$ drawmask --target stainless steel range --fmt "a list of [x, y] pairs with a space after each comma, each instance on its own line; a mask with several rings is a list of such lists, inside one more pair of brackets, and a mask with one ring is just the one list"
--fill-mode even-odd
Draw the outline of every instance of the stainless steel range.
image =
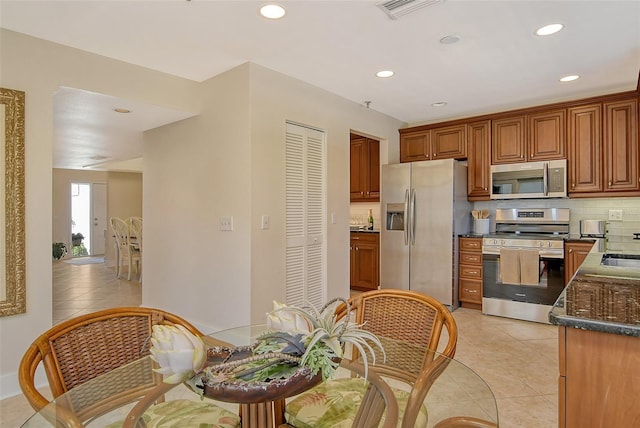
[[566, 208], [522, 208], [518, 209], [496, 209], [496, 233], [483, 237], [483, 313], [537, 322], [548, 323], [548, 314], [564, 287], [564, 239], [568, 236], [570, 210]]

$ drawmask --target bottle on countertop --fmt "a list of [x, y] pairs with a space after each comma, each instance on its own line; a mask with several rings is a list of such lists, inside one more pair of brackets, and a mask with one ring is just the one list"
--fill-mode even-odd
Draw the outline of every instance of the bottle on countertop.
[[369, 230], [373, 230], [374, 224], [372, 209], [369, 209], [368, 214], [368, 228]]

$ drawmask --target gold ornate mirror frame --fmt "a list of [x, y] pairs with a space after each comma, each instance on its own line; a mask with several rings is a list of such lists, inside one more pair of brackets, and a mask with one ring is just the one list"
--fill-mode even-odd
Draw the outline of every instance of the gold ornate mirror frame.
[[0, 207], [0, 236], [4, 235], [5, 247], [0, 249], [0, 316], [14, 315], [26, 312], [25, 249], [25, 159], [24, 155], [25, 115], [25, 93], [22, 91], [0, 88], [0, 118], [4, 126], [4, 153], [0, 155], [0, 181], [1, 179], [0, 195], [3, 195], [4, 207]]

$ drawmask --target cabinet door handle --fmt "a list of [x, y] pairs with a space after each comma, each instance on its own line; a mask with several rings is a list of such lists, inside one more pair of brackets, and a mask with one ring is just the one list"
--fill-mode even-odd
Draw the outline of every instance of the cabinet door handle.
[[573, 183], [572, 186], [572, 188], [575, 188], [575, 183]]
[[470, 293], [476, 293], [479, 291], [477, 290], [464, 289], [465, 292]]
[[489, 189], [486, 187], [484, 187], [484, 191], [487, 191]]
[[573, 252], [573, 248], [570, 248], [569, 251], [569, 253], [572, 253]]
[[524, 156], [525, 155], [521, 155], [520, 158], [523, 158]]
[[438, 156], [437, 155], [435, 152], [433, 155], [434, 158]]
[[608, 181], [608, 187], [611, 187], [612, 185], [612, 181]]

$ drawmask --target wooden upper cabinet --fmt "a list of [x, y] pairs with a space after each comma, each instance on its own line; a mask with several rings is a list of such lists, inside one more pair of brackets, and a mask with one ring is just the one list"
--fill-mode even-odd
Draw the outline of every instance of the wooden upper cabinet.
[[526, 162], [525, 133], [525, 128], [526, 120], [525, 116], [517, 116], [515, 117], [492, 120], [492, 164], [498, 164]]
[[540, 161], [566, 158], [566, 109], [552, 111], [493, 120], [492, 133], [492, 164], [498, 164]]
[[406, 133], [400, 134], [400, 162], [407, 162], [453, 158], [456, 159], [467, 159], [466, 128], [465, 124]]
[[566, 158], [566, 109], [560, 110], [528, 115], [528, 161], [536, 161], [560, 159]]
[[400, 162], [409, 162], [426, 160], [430, 160], [430, 153], [431, 149], [430, 138], [430, 131], [424, 131], [420, 132], [416, 132], [401, 134], [400, 137]]
[[432, 129], [431, 132], [432, 160], [453, 158], [456, 159], [462, 159], [467, 158], [467, 148], [466, 135], [467, 129], [466, 124]]
[[604, 151], [605, 191], [635, 191], [640, 189], [638, 165], [638, 99], [633, 99], [618, 102], [604, 103]]
[[487, 120], [469, 124], [467, 128], [468, 142], [468, 155], [467, 186], [468, 196], [470, 200], [489, 200], [490, 196], [489, 188], [490, 183], [491, 143], [491, 121]]
[[602, 106], [600, 103], [568, 109], [568, 190], [570, 194], [579, 193], [599, 192], [603, 191], [602, 170]]
[[351, 201], [379, 201], [380, 195], [380, 168], [379, 141], [364, 137], [359, 136], [352, 134], [350, 145], [350, 189]]
[[380, 195], [380, 143], [378, 140], [368, 139], [368, 150], [369, 166], [368, 185], [369, 199], [379, 201]]

